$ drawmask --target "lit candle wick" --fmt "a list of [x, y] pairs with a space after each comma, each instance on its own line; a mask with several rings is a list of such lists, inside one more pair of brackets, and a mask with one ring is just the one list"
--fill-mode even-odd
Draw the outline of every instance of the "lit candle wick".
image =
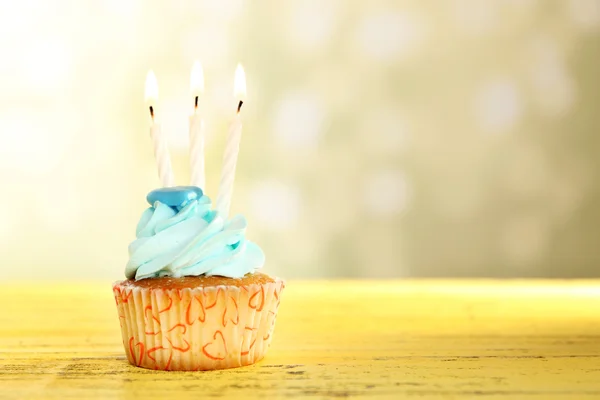
[[216, 208], [221, 217], [226, 220], [229, 215], [237, 162], [242, 131], [242, 125], [240, 113], [246, 93], [246, 83], [245, 74], [242, 67], [239, 63], [235, 73], [234, 90], [234, 97], [240, 99], [237, 108], [237, 112], [230, 126], [226, 141], [225, 149], [223, 159], [223, 164], [220, 183], [216, 203]]
[[205, 190], [205, 179], [204, 140], [205, 132], [204, 123], [199, 108], [199, 97], [202, 93], [204, 89], [204, 79], [202, 67], [198, 60], [193, 65], [190, 77], [190, 88], [191, 94], [194, 98], [194, 109], [192, 114], [189, 119], [190, 123], [189, 133], [190, 149], [191, 184]]
[[150, 135], [153, 141], [155, 159], [157, 164], [158, 174], [164, 188], [174, 186], [174, 179], [167, 142], [166, 138], [161, 130], [160, 124], [155, 121], [154, 106], [158, 99], [158, 86], [155, 75], [152, 71], [149, 71], [146, 79], [145, 92], [145, 101], [149, 103], [148, 108], [149, 106], [150, 115], [152, 120], [150, 128]]

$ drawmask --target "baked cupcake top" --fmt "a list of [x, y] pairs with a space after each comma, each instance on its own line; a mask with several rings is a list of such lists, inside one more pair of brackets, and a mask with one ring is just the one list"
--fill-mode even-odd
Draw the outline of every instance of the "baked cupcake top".
[[250, 285], [261, 285], [276, 282], [276, 280], [268, 275], [260, 272], [246, 275], [240, 278], [230, 278], [218, 276], [208, 276], [204, 275], [198, 276], [187, 276], [178, 278], [166, 277], [137, 280], [125, 280], [120, 283], [121, 287], [133, 287], [149, 289], [169, 290], [203, 288], [201, 287], [229, 286], [246, 287]]
[[223, 219], [211, 206], [211, 201], [197, 186], [156, 189], [148, 194], [147, 199], [151, 206], [142, 215], [136, 229], [136, 239], [129, 246], [129, 259], [125, 271], [126, 278], [137, 280], [162, 277], [207, 276], [220, 276], [230, 278], [240, 278], [259, 269], [264, 265], [265, 257], [260, 247], [245, 238], [247, 220], [239, 214], [228, 220]]

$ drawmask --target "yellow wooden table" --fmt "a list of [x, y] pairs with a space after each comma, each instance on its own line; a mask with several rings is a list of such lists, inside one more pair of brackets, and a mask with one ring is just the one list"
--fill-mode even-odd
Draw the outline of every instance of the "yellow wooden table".
[[231, 370], [186, 373], [150, 371], [130, 366], [125, 359], [110, 282], [89, 284], [3, 285], [0, 289], [0, 399], [34, 399], [143, 398], [147, 399], [222, 398], [359, 398], [478, 399], [482, 398], [547, 399], [600, 399], [600, 282], [520, 281], [429, 281], [295, 282], [291, 281], [284, 292], [272, 346], [266, 358], [257, 365]]

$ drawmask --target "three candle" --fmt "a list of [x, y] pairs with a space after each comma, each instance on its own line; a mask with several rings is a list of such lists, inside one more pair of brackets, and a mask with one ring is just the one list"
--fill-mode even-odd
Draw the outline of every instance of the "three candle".
[[[223, 167], [216, 204], [216, 209], [224, 219], [228, 217], [233, 189], [233, 185], [241, 137], [242, 127], [240, 112], [246, 92], [245, 74], [242, 68], [238, 63], [235, 75], [234, 94], [238, 100], [236, 114], [229, 128], [223, 161]], [[204, 123], [199, 108], [199, 99], [204, 89], [203, 71], [200, 63], [196, 62], [193, 66], [190, 78], [190, 90], [194, 103], [194, 111], [190, 118], [190, 128], [189, 133], [190, 147], [191, 184], [205, 190], [204, 133]], [[175, 185], [167, 143], [160, 126], [155, 120], [156, 108], [156, 103], [158, 99], [158, 86], [154, 73], [150, 70], [146, 78], [145, 93], [145, 98], [149, 108], [151, 118], [150, 133], [154, 146], [154, 153], [162, 186], [169, 187]]]

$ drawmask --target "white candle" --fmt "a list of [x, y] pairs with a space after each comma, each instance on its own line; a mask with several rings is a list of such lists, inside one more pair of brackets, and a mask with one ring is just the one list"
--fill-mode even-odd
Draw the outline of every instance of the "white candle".
[[191, 73], [190, 86], [191, 93], [194, 99], [194, 111], [190, 119], [190, 128], [189, 132], [190, 150], [191, 185], [199, 187], [205, 191], [205, 181], [204, 140], [204, 122], [199, 111], [198, 103], [200, 94], [204, 91], [204, 82], [202, 66], [197, 60], [193, 66]]
[[151, 119], [150, 134], [153, 141], [154, 149], [154, 153], [158, 169], [158, 174], [163, 187], [169, 187], [174, 186], [174, 179], [169, 152], [166, 139], [162, 132], [160, 125], [155, 120], [155, 107], [158, 97], [158, 86], [156, 78], [153, 71], [149, 71], [146, 79], [145, 90], [145, 99], [149, 106]]
[[236, 167], [242, 131], [242, 125], [240, 117], [241, 106], [243, 102], [242, 99], [246, 93], [246, 86], [245, 75], [242, 67], [238, 64], [235, 74], [234, 94], [239, 100], [236, 115], [229, 128], [226, 145], [224, 153], [222, 171], [218, 195], [216, 203], [216, 209], [223, 218], [226, 220], [229, 214], [235, 176]]

